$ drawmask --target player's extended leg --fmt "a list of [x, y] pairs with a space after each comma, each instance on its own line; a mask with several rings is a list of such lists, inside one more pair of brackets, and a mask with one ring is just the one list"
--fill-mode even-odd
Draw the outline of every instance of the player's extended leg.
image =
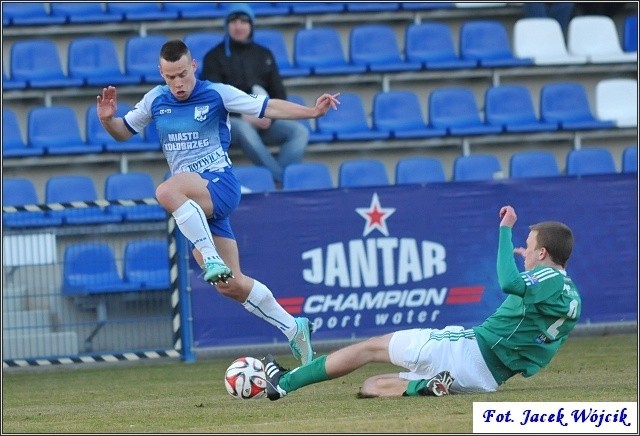
[[275, 326], [287, 336], [294, 357], [302, 361], [303, 365], [309, 362], [313, 357], [310, 335], [312, 326], [307, 318], [299, 317], [295, 318], [290, 314], [278, 303], [270, 289], [259, 281], [243, 274], [240, 265], [238, 248], [235, 240], [219, 236], [214, 236], [215, 243], [219, 250], [221, 256], [234, 272], [234, 277], [226, 282], [217, 282], [216, 287], [219, 292], [241, 303], [248, 311]]

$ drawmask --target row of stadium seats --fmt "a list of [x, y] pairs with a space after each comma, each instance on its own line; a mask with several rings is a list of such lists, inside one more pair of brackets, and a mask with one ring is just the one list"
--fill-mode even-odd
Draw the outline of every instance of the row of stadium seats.
[[[508, 67], [538, 65], [637, 62], [637, 17], [631, 15], [627, 21], [631, 27], [635, 18], [636, 38], [622, 49], [613, 19], [605, 16], [577, 16], [570, 22], [568, 37], [568, 49], [558, 22], [549, 18], [521, 19], [516, 22], [513, 37], [514, 51], [505, 26], [497, 20], [473, 20], [463, 23], [459, 32], [459, 50], [455, 49], [450, 27], [434, 21], [408, 25], [405, 30], [403, 51], [392, 27], [385, 24], [361, 24], [351, 27], [347, 59], [339, 32], [333, 26], [296, 30], [293, 43], [293, 57], [289, 55], [284, 34], [276, 29], [256, 29], [255, 40], [273, 50], [282, 77], [401, 72], [410, 71]], [[13, 89], [124, 85], [163, 82], [156, 65], [160, 48], [168, 39], [166, 35], [130, 36], [125, 42], [123, 71], [114, 40], [106, 37], [79, 37], [71, 40], [67, 48], [67, 72], [63, 70], [56, 45], [52, 39], [25, 39], [14, 42], [10, 49], [9, 77], [4, 73], [3, 90]], [[194, 58], [201, 61], [206, 52], [222, 40], [222, 32], [195, 32], [184, 37], [193, 52]]]
[[[29, 2], [13, 3], [3, 2], [3, 26], [61, 25], [68, 24], [91, 23], [133, 22], [167, 20], [214, 19], [226, 16], [229, 3], [217, 2], [111, 2], [104, 3], [94, 2]], [[318, 14], [359, 12], [408, 11], [463, 8], [468, 6], [464, 3], [442, 2], [249, 2], [257, 17]], [[506, 6], [508, 3], [487, 3], [486, 7]]]
[[70, 244], [65, 248], [62, 279], [62, 295], [73, 297], [108, 293], [167, 290], [170, 288], [169, 257], [168, 243], [166, 239], [154, 239], [139, 239], [128, 242], [125, 246], [122, 256], [122, 274], [118, 268], [116, 256], [112, 247], [105, 242], [82, 242]]
[[[434, 89], [427, 97], [428, 123], [424, 117], [420, 97], [414, 92], [401, 90], [375, 93], [373, 100], [370, 122], [362, 100], [358, 94], [345, 92], [340, 95], [341, 106], [339, 111], [330, 111], [318, 120], [300, 120], [309, 130], [311, 143], [325, 142], [431, 138], [436, 137], [545, 132], [637, 127], [637, 81], [633, 79], [602, 79], [596, 86], [595, 113], [591, 108], [585, 87], [577, 82], [555, 82], [544, 85], [540, 92], [540, 117], [536, 113], [531, 94], [525, 85], [502, 85], [488, 88], [485, 93], [483, 105], [479, 106], [472, 89], [462, 86]], [[66, 106], [36, 107], [28, 112], [26, 141], [24, 139], [15, 113], [9, 108], [3, 108], [3, 157], [13, 157], [147, 151], [159, 151], [161, 147], [154, 125], [150, 124], [142, 135], [134, 135], [128, 142], [116, 142], [104, 129], [98, 120], [95, 105], [89, 105], [85, 115], [86, 140], [82, 137], [74, 110]], [[117, 115], [123, 116], [133, 106], [120, 102]], [[290, 95], [289, 100], [306, 105], [300, 96]]]
[[[568, 152], [564, 171], [561, 171], [553, 154], [547, 151], [523, 151], [512, 154], [509, 163], [509, 178], [516, 179], [538, 177], [573, 176], [584, 176], [600, 174], [630, 173], [637, 172], [637, 145], [631, 145], [623, 150], [621, 171], [617, 171], [612, 154], [608, 149], [600, 147], [582, 148]], [[333, 182], [328, 166], [322, 163], [304, 162], [287, 166], [284, 171], [282, 187], [282, 191], [324, 189], [391, 185], [391, 180], [382, 161], [369, 158], [357, 158], [344, 161], [339, 165], [337, 185]], [[447, 182], [444, 170], [440, 161], [435, 158], [422, 156], [401, 158], [396, 162], [394, 182], [396, 185], [405, 184]], [[458, 156], [454, 161], [451, 181], [474, 181], [498, 179], [506, 177], [497, 156], [486, 154], [474, 154], [466, 156]], [[237, 166], [233, 169], [246, 192], [272, 192], [277, 190], [267, 168], [256, 166]]]
[[[53, 209], [45, 208], [38, 211], [3, 212], [3, 225], [9, 228], [17, 228], [155, 221], [165, 220], [167, 215], [163, 208], [156, 204], [133, 204], [129, 205], [111, 204], [103, 208], [91, 205], [99, 200], [93, 179], [85, 175], [52, 176], [45, 184], [45, 204], [79, 202], [86, 202], [89, 207]], [[609, 149], [598, 147], [582, 148], [568, 152], [564, 171], [560, 170], [554, 155], [546, 151], [523, 151], [514, 153], [510, 158], [509, 177], [514, 179], [535, 177], [574, 176], [637, 172], [637, 144], [624, 148], [620, 172], [616, 168], [613, 157]], [[338, 183], [334, 184], [328, 165], [321, 163], [304, 162], [287, 166], [284, 173], [282, 191], [325, 189], [390, 185], [390, 179], [383, 163], [377, 159], [359, 158], [342, 161], [338, 171]], [[146, 200], [155, 199], [155, 185], [150, 175], [144, 172], [112, 173], [104, 181], [104, 199], [109, 201]], [[404, 184], [447, 182], [441, 161], [435, 158], [423, 156], [400, 158], [396, 164], [394, 184]], [[505, 177], [497, 156], [485, 154], [458, 156], [454, 162], [451, 181], [468, 181], [489, 180]], [[3, 178], [3, 206], [41, 205], [32, 181], [25, 178]], [[265, 167], [242, 165], [233, 168], [245, 192], [276, 192], [276, 187], [269, 171]]]
[[[129, 206], [113, 204], [106, 207], [92, 206], [81, 208], [64, 208], [60, 210], [47, 210], [12, 213], [3, 213], [3, 223], [6, 227], [15, 228], [69, 225], [102, 224], [132, 222], [163, 221], [167, 216], [165, 211], [159, 204], [136, 204]], [[94, 203], [99, 199], [93, 178], [86, 175], [51, 176], [46, 182], [44, 204], [76, 202], [74, 201]], [[104, 181], [104, 199], [110, 201], [155, 199], [155, 183], [149, 174], [141, 172], [111, 173]], [[4, 178], [3, 183], [3, 206], [18, 206], [42, 204], [31, 181], [26, 178]]]

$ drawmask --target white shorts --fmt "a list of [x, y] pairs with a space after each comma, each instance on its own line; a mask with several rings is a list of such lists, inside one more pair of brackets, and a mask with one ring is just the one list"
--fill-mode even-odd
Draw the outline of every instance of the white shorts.
[[411, 372], [400, 372], [398, 377], [409, 380], [428, 379], [445, 370], [449, 371], [454, 380], [450, 390], [455, 393], [490, 392], [496, 391], [498, 387], [481, 354], [473, 330], [464, 328], [460, 326], [448, 326], [442, 329], [412, 329], [395, 332], [392, 337], [389, 344], [389, 355], [392, 363], [405, 368]]

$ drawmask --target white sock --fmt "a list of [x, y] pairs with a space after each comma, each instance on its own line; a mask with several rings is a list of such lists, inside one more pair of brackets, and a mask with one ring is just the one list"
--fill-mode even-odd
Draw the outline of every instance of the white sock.
[[242, 303], [246, 310], [268, 322], [276, 327], [286, 335], [290, 341], [297, 331], [297, 326], [295, 322], [295, 318], [290, 314], [277, 302], [269, 288], [254, 278], [254, 284], [250, 293], [246, 301]]
[[186, 238], [193, 243], [195, 247], [201, 254], [205, 262], [211, 259], [221, 259], [215, 247], [207, 222], [206, 217], [200, 206], [194, 200], [188, 200], [171, 214], [173, 215], [179, 228]]

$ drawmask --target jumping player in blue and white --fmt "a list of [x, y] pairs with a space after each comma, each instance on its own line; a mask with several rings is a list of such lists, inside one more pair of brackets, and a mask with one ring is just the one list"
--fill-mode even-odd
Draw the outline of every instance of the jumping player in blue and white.
[[166, 83], [152, 89], [123, 117], [115, 117], [117, 102], [116, 88], [112, 86], [103, 89], [101, 95], [97, 96], [97, 113], [103, 127], [115, 140], [124, 141], [141, 132], [151, 122], [155, 123], [164, 153], [172, 175], [156, 188], [156, 197], [160, 204], [173, 215], [180, 230], [193, 245], [193, 255], [203, 269], [205, 280], [215, 286], [220, 293], [239, 302], [250, 312], [272, 324], [287, 336], [294, 356], [305, 364], [314, 357], [310, 341], [311, 324], [307, 318], [295, 318], [282, 308], [266, 285], [242, 273], [240, 266], [238, 248], [229, 220], [230, 213], [238, 206], [241, 196], [240, 185], [234, 174], [231, 161], [227, 153], [231, 136], [229, 116], [231, 112], [275, 119], [294, 119], [317, 118], [327, 113], [330, 108], [337, 110], [339, 94], [323, 94], [316, 101], [315, 107], [310, 108], [283, 100], [248, 94], [229, 85], [198, 80], [195, 74], [198, 65], [182, 40], [172, 40], [163, 45], [160, 52], [159, 71]]

